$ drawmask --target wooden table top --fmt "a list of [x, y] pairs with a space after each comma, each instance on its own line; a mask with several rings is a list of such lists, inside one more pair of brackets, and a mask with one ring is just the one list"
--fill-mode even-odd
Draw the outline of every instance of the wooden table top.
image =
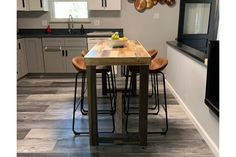
[[149, 65], [151, 58], [147, 51], [146, 50], [142, 45], [141, 43], [135, 40], [129, 40], [125, 43], [123, 48], [113, 48], [111, 45], [109, 40], [103, 40], [96, 44], [88, 53], [84, 58], [87, 66], [106, 65]]

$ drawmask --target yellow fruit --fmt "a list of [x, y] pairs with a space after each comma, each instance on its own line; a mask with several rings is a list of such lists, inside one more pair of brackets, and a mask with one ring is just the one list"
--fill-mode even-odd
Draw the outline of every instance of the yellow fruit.
[[118, 40], [119, 38], [119, 33], [117, 32], [115, 32], [111, 37], [112, 40]]
[[128, 40], [128, 38], [124, 37], [118, 39], [122, 40]]

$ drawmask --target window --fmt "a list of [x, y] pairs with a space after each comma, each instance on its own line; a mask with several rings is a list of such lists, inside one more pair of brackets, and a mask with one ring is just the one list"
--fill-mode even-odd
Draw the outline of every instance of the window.
[[185, 4], [184, 26], [183, 30], [183, 34], [206, 34], [208, 33], [208, 29], [210, 13], [210, 3], [189, 3]]
[[81, 21], [88, 20], [88, 13], [87, 4], [87, 0], [52, 0], [51, 9], [52, 15], [52, 20], [55, 21], [67, 21], [67, 20], [69, 17], [69, 15], [73, 15], [72, 16], [75, 22], [76, 21]]
[[208, 54], [209, 44], [208, 44], [210, 40], [216, 40], [218, 27], [218, 23], [219, 17], [218, 18], [219, 11], [218, 0], [181, 0], [180, 3], [179, 25], [178, 34], [178, 41], [179, 41], [200, 51], [206, 55]]

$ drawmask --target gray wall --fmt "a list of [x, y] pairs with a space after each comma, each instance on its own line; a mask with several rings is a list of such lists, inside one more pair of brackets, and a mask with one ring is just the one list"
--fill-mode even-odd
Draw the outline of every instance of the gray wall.
[[[176, 5], [170, 8], [166, 5], [162, 5], [158, 4], [151, 9], [147, 9], [144, 13], [140, 13], [135, 10], [133, 3], [129, 3], [128, 0], [122, 0], [122, 10], [119, 12], [91, 12], [91, 23], [84, 23], [85, 28], [124, 28], [124, 33], [128, 38], [132, 39], [136, 39], [140, 41], [144, 45], [146, 49], [150, 49], [155, 48], [159, 50], [159, 56], [166, 56], [166, 41], [174, 40], [177, 36], [178, 21], [179, 9], [179, 1], [177, 1]], [[45, 26], [42, 26], [42, 20], [50, 21], [50, 13], [38, 13], [40, 12], [32, 13], [29, 14], [23, 13], [18, 14], [18, 19], [17, 24], [18, 28], [45, 28]], [[67, 28], [67, 23], [50, 23], [52, 28]], [[97, 19], [100, 20], [100, 26], [95, 26], [93, 21]], [[153, 17], [155, 13], [159, 14], [159, 19], [154, 19]], [[74, 27], [80, 28], [81, 23], [76, 23]]]
[[205, 94], [207, 67], [201, 63], [200, 63], [194, 59], [187, 56], [168, 46], [167, 49], [167, 55], [169, 63], [166, 69], [166, 78], [171, 86], [182, 100], [183, 102], [194, 117], [200, 127], [201, 131], [200, 133], [204, 136], [202, 137], [208, 138], [208, 145], [209, 143], [214, 152], [217, 152], [219, 148], [219, 119], [207, 106], [204, 102]]

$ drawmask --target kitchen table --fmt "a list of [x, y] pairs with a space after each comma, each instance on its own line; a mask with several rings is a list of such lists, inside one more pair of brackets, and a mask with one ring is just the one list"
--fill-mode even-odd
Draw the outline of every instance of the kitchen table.
[[[148, 107], [147, 109], [148, 101], [148, 69], [151, 58], [148, 53], [139, 41], [133, 40], [129, 40], [125, 43], [123, 47], [117, 48], [113, 48], [109, 40], [104, 40], [97, 43], [88, 53], [84, 58], [86, 63], [87, 68], [88, 100], [88, 107], [89, 131], [90, 145], [94, 146], [99, 144], [99, 142], [103, 140], [102, 134], [98, 134], [97, 111], [96, 88], [96, 66], [105, 65], [132, 65], [139, 66], [140, 72], [140, 79], [139, 90], [143, 92], [139, 92], [139, 127], [138, 132], [135, 137], [137, 138], [140, 145], [147, 145], [147, 117]], [[129, 134], [127, 137], [131, 137]]]

